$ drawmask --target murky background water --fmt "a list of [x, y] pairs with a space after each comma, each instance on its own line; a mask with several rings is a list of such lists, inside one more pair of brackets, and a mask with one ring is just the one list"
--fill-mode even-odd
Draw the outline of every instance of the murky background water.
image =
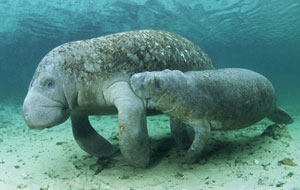
[[86, 39], [123, 31], [142, 29], [161, 29], [177, 33], [195, 42], [208, 53], [217, 67], [241, 67], [251, 69], [267, 76], [275, 86], [280, 104], [299, 105], [300, 84], [300, 2], [296, 0], [191, 0], [106, 0], [67, 1], [57, 0], [48, 1], [36, 0], [0, 0], [0, 95], [1, 99], [8, 97], [17, 99], [20, 103], [25, 95], [29, 83], [37, 65], [43, 56], [49, 51], [60, 44], [74, 40]]

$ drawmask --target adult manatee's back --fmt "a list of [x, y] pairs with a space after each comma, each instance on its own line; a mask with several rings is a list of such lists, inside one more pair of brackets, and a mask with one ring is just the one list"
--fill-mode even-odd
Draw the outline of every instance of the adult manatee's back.
[[196, 45], [190, 41], [175, 34], [163, 31], [147, 30], [120, 33], [87, 40], [71, 42], [59, 46], [48, 53], [40, 63], [32, 80], [29, 91], [24, 101], [23, 110], [24, 119], [29, 127], [40, 129], [57, 125], [63, 122], [71, 115], [73, 134], [80, 147], [87, 152], [100, 157], [112, 155], [113, 147], [93, 129], [88, 120], [88, 115], [118, 114], [119, 119], [120, 143], [121, 151], [130, 164], [136, 166], [146, 166], [149, 161], [149, 149], [145, 115], [146, 109], [141, 99], [135, 95], [128, 83], [131, 75], [138, 72], [149, 71], [155, 71], [167, 69], [175, 69], [183, 71], [214, 69], [211, 61], [205, 53]]
[[86, 80], [91, 80], [91, 77], [95, 76], [103, 78], [111, 77], [113, 75], [122, 73], [123, 74], [130, 75], [137, 72], [148, 71], [156, 71], [166, 69], [175, 69], [184, 71], [195, 70], [214, 69], [210, 59], [196, 44], [178, 35], [166, 31], [148, 30], [142, 30], [138, 31], [135, 31], [119, 33], [83, 41], [73, 42], [65, 44], [53, 50], [60, 54], [65, 58], [65, 62], [61, 62], [62, 66], [66, 70], [69, 75], [77, 74], [77, 78], [82, 77]]

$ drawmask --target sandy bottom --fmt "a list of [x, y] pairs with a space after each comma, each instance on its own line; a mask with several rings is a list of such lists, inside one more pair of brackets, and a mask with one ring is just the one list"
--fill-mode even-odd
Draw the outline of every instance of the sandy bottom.
[[[119, 153], [109, 160], [99, 165], [98, 159], [83, 152], [74, 141], [69, 121], [59, 126], [49, 129], [38, 131], [28, 129], [23, 121], [20, 105], [2, 102], [0, 106], [0, 190], [14, 190], [18, 189], [31, 190], [106, 190], [111, 189], [134, 190], [163, 190], [167, 189], [182, 190], [200, 190], [215, 189], [219, 190], [228, 189], [300, 190], [300, 108], [287, 109], [295, 119], [295, 123], [283, 128], [276, 127], [269, 131], [268, 135], [261, 135], [272, 122], [264, 120], [251, 127], [242, 130], [226, 132], [214, 132], [204, 152], [203, 157], [197, 164], [188, 165], [183, 162], [185, 151], [176, 146], [170, 134], [168, 117], [162, 116], [148, 117], [149, 133], [151, 137], [151, 144], [153, 152], [152, 157], [153, 162], [148, 169], [137, 169], [129, 166]], [[118, 144], [117, 116], [90, 117], [92, 123], [99, 132], [114, 144]]]

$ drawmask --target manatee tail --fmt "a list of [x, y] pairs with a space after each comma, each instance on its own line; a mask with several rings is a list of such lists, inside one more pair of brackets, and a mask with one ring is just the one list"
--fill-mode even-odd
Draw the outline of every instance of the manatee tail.
[[294, 122], [294, 120], [292, 118], [286, 111], [279, 107], [277, 107], [271, 114], [267, 116], [268, 119], [278, 124], [290, 124]]

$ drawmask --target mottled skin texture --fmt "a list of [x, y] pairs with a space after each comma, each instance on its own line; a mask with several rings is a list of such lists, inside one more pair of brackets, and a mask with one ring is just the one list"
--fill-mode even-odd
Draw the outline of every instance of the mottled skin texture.
[[[221, 69], [215, 70], [182, 72], [177, 70], [173, 71], [169, 70], [139, 73], [132, 76], [131, 81], [131, 85], [135, 93], [145, 101], [147, 106], [154, 108], [185, 124], [190, 126], [194, 129], [195, 135], [193, 142], [189, 148], [187, 155], [188, 161], [192, 162], [197, 160], [203, 148], [211, 130], [233, 130], [247, 127], [266, 117], [277, 123], [282, 123], [287, 124], [293, 122], [292, 118], [285, 112], [276, 106], [276, 96], [272, 84], [263, 76], [250, 70], [242, 69]], [[177, 142], [185, 147], [190, 145], [185, 127], [183, 125], [172, 128], [172, 132]]]
[[[91, 154], [101, 157], [111, 156], [114, 152], [112, 145], [95, 131], [89, 123], [88, 115], [118, 114], [119, 122], [120, 150], [131, 166], [144, 167], [149, 164], [150, 153], [146, 123], [146, 108], [141, 99], [133, 93], [128, 83], [131, 75], [138, 72], [168, 69], [175, 69], [184, 71], [193, 70], [215, 69], [211, 61], [205, 53], [196, 45], [190, 41], [175, 34], [163, 31], [147, 30], [141, 30], [114, 34], [88, 40], [71, 42], [59, 46], [48, 53], [40, 63], [33, 78], [23, 106], [23, 113], [25, 121], [30, 128], [42, 129], [58, 125], [71, 116], [73, 133], [76, 141], [82, 149]], [[180, 125], [175, 120], [172, 125]]]

